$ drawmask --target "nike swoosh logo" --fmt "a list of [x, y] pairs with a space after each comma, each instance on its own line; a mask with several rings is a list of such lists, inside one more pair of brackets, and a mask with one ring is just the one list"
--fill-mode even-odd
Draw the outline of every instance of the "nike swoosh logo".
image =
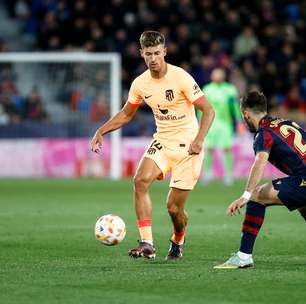
[[180, 180], [174, 180], [173, 183], [176, 183], [182, 181]]
[[146, 100], [147, 99], [150, 98], [152, 95], [147, 95], [149, 96], [144, 96]]

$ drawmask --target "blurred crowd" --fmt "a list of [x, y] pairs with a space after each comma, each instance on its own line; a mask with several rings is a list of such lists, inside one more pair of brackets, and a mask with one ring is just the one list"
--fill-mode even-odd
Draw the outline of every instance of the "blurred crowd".
[[[167, 61], [182, 67], [192, 74], [201, 87], [210, 81], [210, 73], [215, 67], [225, 68], [228, 80], [236, 86], [240, 95], [253, 88], [257, 88], [263, 91], [269, 99], [269, 108], [272, 113], [283, 115], [305, 123], [306, 105], [306, 1], [265, 0], [259, 1], [247, 1], [179, 0], [61, 0], [12, 0], [7, 2], [8, 9], [12, 17], [20, 20], [23, 24], [24, 34], [34, 37], [36, 50], [48, 51], [61, 50], [67, 51], [84, 50], [91, 52], [118, 52], [122, 54], [122, 80], [125, 98], [131, 81], [146, 68], [139, 55], [139, 47], [138, 38], [143, 31], [149, 29], [159, 30], [166, 35], [168, 52]], [[95, 116], [97, 107], [90, 116]]]
[[44, 108], [39, 90], [34, 86], [27, 95], [23, 96], [19, 93], [16, 85], [15, 78], [10, 67], [11, 66], [2, 66], [0, 72], [0, 125], [5, 125], [9, 123], [18, 123], [22, 121], [44, 121], [48, 120], [48, 116]]

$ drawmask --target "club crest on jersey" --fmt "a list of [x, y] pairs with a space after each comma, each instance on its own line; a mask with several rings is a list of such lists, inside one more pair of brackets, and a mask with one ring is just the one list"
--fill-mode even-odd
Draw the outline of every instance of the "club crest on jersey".
[[172, 89], [167, 90], [165, 92], [165, 96], [168, 101], [172, 101], [174, 98], [174, 93]]

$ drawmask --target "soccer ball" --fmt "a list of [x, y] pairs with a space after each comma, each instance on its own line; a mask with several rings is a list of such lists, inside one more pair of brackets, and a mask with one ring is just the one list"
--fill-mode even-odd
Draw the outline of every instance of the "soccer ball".
[[119, 244], [124, 238], [126, 234], [126, 229], [124, 221], [118, 216], [111, 214], [106, 214], [108, 215], [101, 216], [97, 221], [95, 225], [95, 235], [96, 239], [102, 243], [102, 244], [109, 245], [109, 246]]

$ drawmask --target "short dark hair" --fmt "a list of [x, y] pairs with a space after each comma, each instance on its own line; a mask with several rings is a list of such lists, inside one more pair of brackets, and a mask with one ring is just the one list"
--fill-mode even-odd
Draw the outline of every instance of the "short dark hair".
[[141, 47], [141, 48], [148, 47], [156, 46], [162, 44], [164, 47], [165, 43], [165, 38], [163, 34], [159, 32], [155, 31], [147, 31], [143, 32], [139, 39]]
[[252, 92], [248, 92], [241, 100], [241, 108], [244, 109], [249, 109], [256, 113], [265, 112], [267, 112], [267, 100], [265, 96], [262, 92], [256, 91], [250, 91]]

